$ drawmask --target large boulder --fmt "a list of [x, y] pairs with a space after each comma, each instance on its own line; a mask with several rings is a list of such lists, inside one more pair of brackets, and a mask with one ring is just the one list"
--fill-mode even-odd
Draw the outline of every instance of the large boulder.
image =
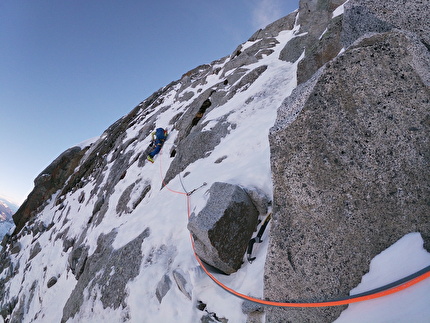
[[197, 215], [192, 214], [188, 224], [188, 228], [192, 234], [195, 244], [195, 250], [198, 256], [205, 262], [219, 270], [227, 274], [235, 273], [241, 266], [246, 249], [253, 232], [255, 231], [257, 224], [259, 212], [244, 189], [236, 185], [225, 183], [215, 182], [208, 191], [210, 195], [206, 205]]
[[[412, 232], [421, 232], [426, 248], [430, 250], [430, 225], [428, 218], [430, 211], [430, 100], [429, 79], [430, 53], [419, 37], [408, 32], [396, 31], [369, 35], [357, 41], [342, 54], [330, 62], [307, 82], [297, 88], [293, 94], [280, 108], [277, 122], [270, 132], [271, 160], [274, 183], [274, 219], [265, 271], [265, 297], [274, 300], [325, 300], [345, 295], [360, 282], [362, 275], [368, 271], [371, 259], [406, 234]], [[271, 322], [283, 321], [302, 322], [307, 321], [332, 322], [345, 307], [334, 307], [319, 309], [294, 309], [268, 308], [266, 319]]]

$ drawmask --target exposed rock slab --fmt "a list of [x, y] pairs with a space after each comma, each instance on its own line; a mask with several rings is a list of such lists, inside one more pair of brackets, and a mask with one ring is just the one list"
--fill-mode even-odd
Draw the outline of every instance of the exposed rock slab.
[[137, 237], [121, 248], [116, 250], [111, 247], [116, 235], [114, 231], [106, 235], [103, 234], [99, 236], [97, 248], [93, 254], [86, 259], [81, 268], [77, 283], [64, 307], [62, 322], [66, 322], [70, 318], [74, 317], [79, 312], [80, 308], [84, 302], [91, 302], [91, 296], [85, 297], [84, 290], [88, 290], [90, 295], [100, 293], [100, 299], [104, 308], [110, 307], [115, 309], [121, 306], [126, 312], [126, 298], [128, 294], [126, 287], [127, 283], [139, 274], [140, 266], [142, 260], [141, 253], [141, 248], [143, 241], [151, 234], [148, 227]]
[[304, 57], [300, 60], [297, 72], [297, 83], [300, 84], [306, 81], [322, 66], [327, 62], [337, 56], [342, 48], [341, 38], [342, 22], [342, 15], [332, 19], [333, 11], [339, 6], [345, 2], [345, 0], [302, 0], [299, 4], [297, 23], [300, 27], [295, 37], [291, 39], [280, 53], [279, 59], [293, 63], [299, 59], [304, 53]]
[[25, 201], [13, 216], [13, 219], [16, 225], [14, 233], [18, 233], [34, 215], [38, 209], [43, 206], [52, 194], [64, 186], [67, 180], [75, 170], [86, 150], [83, 150], [79, 147], [74, 147], [65, 151], [50, 164], [34, 181], [35, 186], [34, 188]]
[[[421, 233], [426, 243], [425, 248], [430, 249], [430, 225], [427, 218], [430, 213], [430, 101], [430, 93], [428, 79], [430, 56], [420, 39], [409, 33], [397, 31], [373, 35], [354, 44], [345, 53], [326, 65], [319, 75], [309, 81], [310, 86], [298, 89], [281, 108], [279, 121], [270, 133], [271, 159], [274, 182], [274, 222], [271, 229], [271, 239], [265, 271], [265, 296], [273, 300], [324, 300], [343, 295], [359, 283], [362, 275], [367, 272], [371, 259], [406, 234], [417, 231]], [[270, 323], [285, 320], [295, 322], [310, 321], [331, 322], [341, 313], [342, 307], [319, 309], [287, 309], [269, 308], [266, 318]]]

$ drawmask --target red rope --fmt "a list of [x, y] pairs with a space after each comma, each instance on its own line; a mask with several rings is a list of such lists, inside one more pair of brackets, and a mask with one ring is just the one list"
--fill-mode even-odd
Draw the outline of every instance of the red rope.
[[[225, 285], [221, 282], [211, 273], [209, 271], [196, 253], [194, 240], [190, 232], [190, 238], [194, 254], [196, 259], [206, 274], [219, 286], [228, 292], [236, 296], [246, 300], [264, 305], [280, 307], [323, 307], [344, 305], [378, 298], [399, 292], [424, 280], [430, 277], [430, 266], [427, 267], [427, 271], [416, 277], [411, 278], [411, 279], [396, 286], [392, 287], [366, 295], [360, 294], [356, 296], [351, 296], [338, 300], [333, 300], [314, 302], [296, 302], [292, 301], [288, 302], [284, 302], [265, 300], [243, 294]], [[187, 192], [182, 192], [171, 189], [165, 183], [162, 170], [162, 163], [160, 157], [160, 173], [162, 180], [163, 187], [166, 187], [170, 192], [187, 196], [186, 197], [187, 203], [187, 214], [189, 220], [191, 213], [191, 205], [190, 196]]]

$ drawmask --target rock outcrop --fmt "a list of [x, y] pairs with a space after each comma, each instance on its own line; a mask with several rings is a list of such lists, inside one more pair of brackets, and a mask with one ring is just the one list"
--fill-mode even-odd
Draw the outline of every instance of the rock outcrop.
[[55, 192], [63, 187], [68, 179], [73, 173], [75, 169], [78, 165], [86, 150], [79, 147], [74, 147], [65, 151], [46, 168], [34, 181], [34, 188], [25, 201], [13, 216], [14, 221], [16, 226], [14, 232], [16, 234], [34, 217], [37, 211], [46, 204], [46, 202]]
[[397, 30], [402, 30], [411, 32], [428, 48], [430, 48], [430, 36], [429, 32], [430, 24], [428, 17], [428, 13], [430, 9], [430, 3], [427, 1], [400, 1], [394, 2], [386, 1], [358, 0], [350, 1], [345, 4], [345, 8], [342, 38], [342, 42], [345, 46], [349, 46], [358, 38], [368, 33], [380, 33]]
[[342, 19], [339, 17], [332, 19], [333, 11], [345, 1], [343, 0], [303, 0], [299, 2], [299, 9], [297, 17], [297, 23], [300, 27], [296, 37], [292, 38], [282, 51], [280, 55], [280, 59], [293, 63], [303, 56], [299, 63], [299, 67], [297, 73], [297, 81], [299, 85], [309, 79], [318, 69], [328, 61], [336, 57], [342, 48], [340, 41], [340, 37]]
[[188, 223], [188, 227], [194, 238], [196, 252], [200, 259], [219, 270], [227, 274], [235, 273], [242, 265], [245, 252], [252, 234], [256, 229], [259, 213], [251, 199], [244, 189], [236, 185], [225, 183], [215, 182], [209, 190], [209, 198], [206, 205], [197, 215], [192, 214]]
[[[279, 109], [277, 121], [270, 134], [272, 168], [274, 183], [274, 224], [271, 230], [271, 240], [265, 270], [265, 297], [274, 300], [326, 300], [345, 295], [360, 282], [362, 275], [368, 271], [371, 259], [406, 234], [412, 232], [420, 232], [424, 239], [426, 248], [430, 250], [430, 225], [427, 217], [430, 212], [430, 89], [430, 54], [428, 48], [428, 20], [420, 10], [426, 11], [424, 1], [406, 5], [384, 1], [350, 1], [345, 6], [341, 31], [345, 52], [327, 63], [306, 82], [299, 86]], [[284, 321], [301, 322], [307, 321], [332, 322], [345, 307], [334, 307], [318, 309], [287, 309], [269, 308], [265, 318], [270, 322]], [[321, 45], [316, 51], [325, 49], [321, 39]], [[332, 23], [339, 27], [338, 22], [334, 19]]]
[[[142, 260], [141, 253], [141, 247], [144, 240], [150, 236], [150, 231], [147, 227], [140, 235], [121, 248], [116, 250], [112, 249], [112, 243], [116, 235], [114, 231], [106, 235], [100, 235], [97, 242], [97, 247], [94, 253], [90, 257], [86, 251], [85, 256], [81, 254], [81, 271], [74, 273], [77, 277], [77, 283], [64, 306], [61, 322], [66, 322], [69, 318], [73, 318], [79, 311], [83, 303], [90, 304], [94, 301], [89, 295], [97, 295], [98, 294], [104, 308], [122, 308], [126, 312], [127, 305], [125, 301], [127, 294], [126, 286], [129, 281], [137, 276], [139, 272]], [[89, 294], [85, 295], [85, 289]]]

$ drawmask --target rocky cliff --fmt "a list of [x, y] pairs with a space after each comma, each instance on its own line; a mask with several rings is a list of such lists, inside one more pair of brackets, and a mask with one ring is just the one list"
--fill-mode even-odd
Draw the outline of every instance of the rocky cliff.
[[[204, 275], [193, 254], [188, 228], [194, 239], [196, 253], [216, 272], [229, 273], [220, 277], [229, 287], [247, 295], [281, 301], [325, 299], [347, 294], [368, 270], [370, 259], [408, 232], [421, 232], [428, 249], [430, 228], [426, 216], [429, 212], [429, 48], [428, 3], [418, 1], [398, 3], [357, 0], [302, 0], [298, 10], [260, 30], [228, 56], [196, 68], [156, 92], [111, 126], [94, 142], [66, 150], [36, 178], [34, 190], [14, 216], [17, 227], [13, 235], [3, 242], [5, 248], [0, 255], [0, 314], [7, 322], [74, 322], [78, 321], [153, 322], [241, 322], [330, 322], [338, 317], [343, 308], [305, 309], [256, 308], [228, 294]], [[264, 238], [253, 263], [243, 262], [247, 243], [273, 206], [273, 217], [269, 239]], [[146, 162], [151, 131], [160, 126], [168, 129], [169, 135], [154, 164]]]
[[[370, 260], [407, 233], [420, 232], [424, 239], [426, 249], [430, 250], [430, 224], [428, 220], [430, 209], [430, 122], [430, 90], [429, 22], [425, 14], [429, 9], [428, 2], [415, 1], [402, 3], [361, 1], [350, 1], [345, 4], [344, 14], [336, 17], [317, 30], [324, 29], [303, 62], [310, 60], [315, 64], [326, 63], [315, 73], [309, 73], [309, 66], [298, 66], [299, 79], [305, 80], [312, 74], [309, 80], [301, 84], [279, 109], [277, 120], [270, 133], [271, 157], [274, 186], [274, 225], [271, 232], [271, 241], [266, 265], [265, 294], [269, 299], [330, 299], [345, 294], [360, 282], [362, 274], [369, 270]], [[284, 317], [293, 322], [315, 321], [330, 322], [340, 314], [342, 307], [307, 310], [290, 310], [270, 308], [266, 317], [271, 322], [281, 321]], [[318, 15], [331, 14], [330, 5], [317, 9]], [[342, 49], [342, 53], [333, 58], [332, 48]], [[323, 2], [309, 1], [314, 4]]]

